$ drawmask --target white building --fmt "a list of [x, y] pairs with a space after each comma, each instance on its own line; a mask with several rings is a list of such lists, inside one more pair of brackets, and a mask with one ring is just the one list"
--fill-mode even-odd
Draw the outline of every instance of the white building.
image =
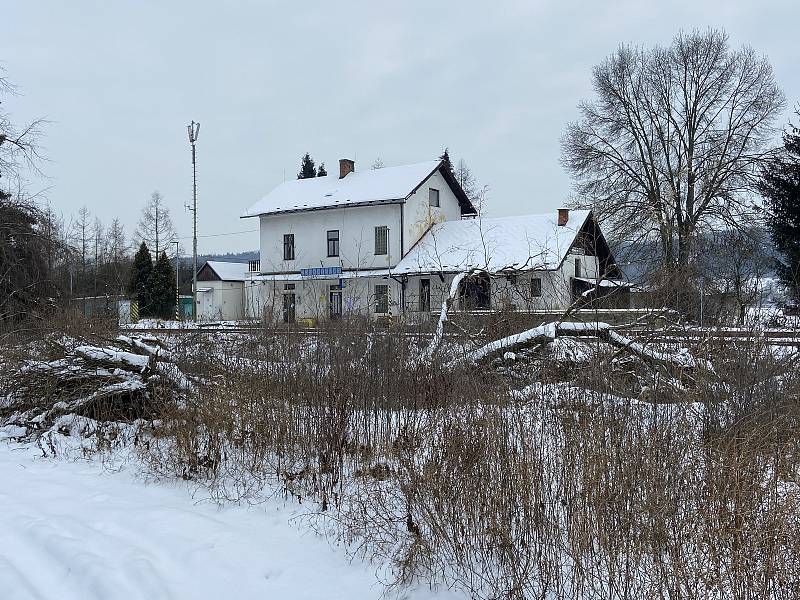
[[579, 297], [597, 296], [617, 285], [606, 280], [621, 276], [591, 212], [560, 210], [551, 214], [489, 219], [481, 218], [450, 172], [438, 161], [356, 172], [352, 160], [342, 159], [338, 175], [284, 182], [248, 210], [243, 217], [260, 219], [260, 262], [253, 264], [244, 282], [244, 309], [246, 316], [274, 321], [333, 318], [348, 312], [419, 319], [436, 312], [456, 273], [475, 270], [462, 284], [457, 304], [468, 309], [510, 308], [562, 310]]
[[244, 299], [244, 283], [249, 274], [248, 263], [240, 263], [217, 261], [207, 261], [197, 272], [197, 311], [199, 320], [239, 320], [244, 318], [246, 313]]

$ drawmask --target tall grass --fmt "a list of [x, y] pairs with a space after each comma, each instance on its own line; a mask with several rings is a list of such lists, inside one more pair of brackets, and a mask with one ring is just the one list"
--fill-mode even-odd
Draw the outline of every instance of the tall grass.
[[[207, 482], [219, 500], [254, 500], [265, 494], [282, 494], [306, 505], [314, 524], [346, 543], [351, 552], [391, 566], [397, 585], [420, 579], [465, 590], [475, 598], [797, 598], [800, 591], [800, 485], [800, 382], [791, 362], [774, 356], [763, 344], [743, 343], [738, 348], [706, 346], [717, 368], [717, 378], [697, 378], [683, 389], [637, 365], [651, 385], [646, 401], [609, 394], [610, 379], [623, 378], [632, 367], [613, 352], [599, 352], [579, 369], [552, 372], [535, 362], [517, 366], [515, 380], [486, 365], [470, 367], [443, 359], [424, 364], [414, 360], [422, 340], [413, 334], [377, 329], [363, 320], [338, 323], [312, 337], [292, 332], [230, 336], [202, 333], [182, 342], [181, 368], [205, 380], [188, 405], [165, 404], [154, 434], [140, 449], [154, 470]], [[524, 397], [511, 389], [526, 379], [546, 382], [528, 388]]]

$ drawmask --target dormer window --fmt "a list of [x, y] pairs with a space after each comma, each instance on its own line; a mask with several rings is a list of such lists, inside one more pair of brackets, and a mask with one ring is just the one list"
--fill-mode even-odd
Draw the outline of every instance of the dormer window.
[[434, 188], [429, 188], [429, 205], [432, 207], [440, 207], [440, 199], [439, 190]]

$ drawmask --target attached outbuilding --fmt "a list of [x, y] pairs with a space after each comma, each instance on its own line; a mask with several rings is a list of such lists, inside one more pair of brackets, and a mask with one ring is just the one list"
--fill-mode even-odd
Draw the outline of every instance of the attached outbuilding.
[[206, 321], [213, 320], [236, 320], [243, 319], [245, 315], [244, 294], [244, 283], [248, 270], [248, 263], [217, 261], [207, 261], [199, 270], [197, 274], [197, 305], [198, 319]]

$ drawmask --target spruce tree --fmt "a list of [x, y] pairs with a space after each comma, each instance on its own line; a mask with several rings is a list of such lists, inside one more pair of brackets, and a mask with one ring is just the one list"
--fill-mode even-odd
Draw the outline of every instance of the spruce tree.
[[328, 174], [325, 168], [324, 163], [321, 163], [317, 171], [317, 177], [323, 177], [328, 175]]
[[301, 169], [297, 176], [298, 179], [312, 178], [316, 176], [315, 164], [313, 159], [307, 151], [302, 158], [301, 163]]
[[[776, 271], [795, 299], [800, 299], [800, 128], [790, 125], [789, 130], [785, 132], [783, 137], [784, 145], [777, 159], [769, 163], [762, 173], [760, 188], [762, 195], [767, 199], [768, 213], [768, 225], [772, 239], [780, 256], [776, 261]], [[796, 112], [800, 117], [800, 109]]]
[[174, 318], [176, 298], [175, 275], [171, 263], [164, 251], [159, 256], [152, 270], [149, 284], [149, 288], [151, 296], [151, 307], [153, 316], [165, 319], [169, 319]]
[[455, 172], [449, 154], [449, 148], [446, 147], [442, 155], [439, 156], [439, 160], [443, 162], [443, 166], [455, 177]]
[[151, 305], [150, 282], [153, 269], [152, 259], [148, 248], [145, 242], [142, 242], [135, 256], [131, 270], [131, 278], [129, 286], [129, 293], [132, 298], [137, 301], [139, 309], [139, 315], [143, 317], [151, 315]]

